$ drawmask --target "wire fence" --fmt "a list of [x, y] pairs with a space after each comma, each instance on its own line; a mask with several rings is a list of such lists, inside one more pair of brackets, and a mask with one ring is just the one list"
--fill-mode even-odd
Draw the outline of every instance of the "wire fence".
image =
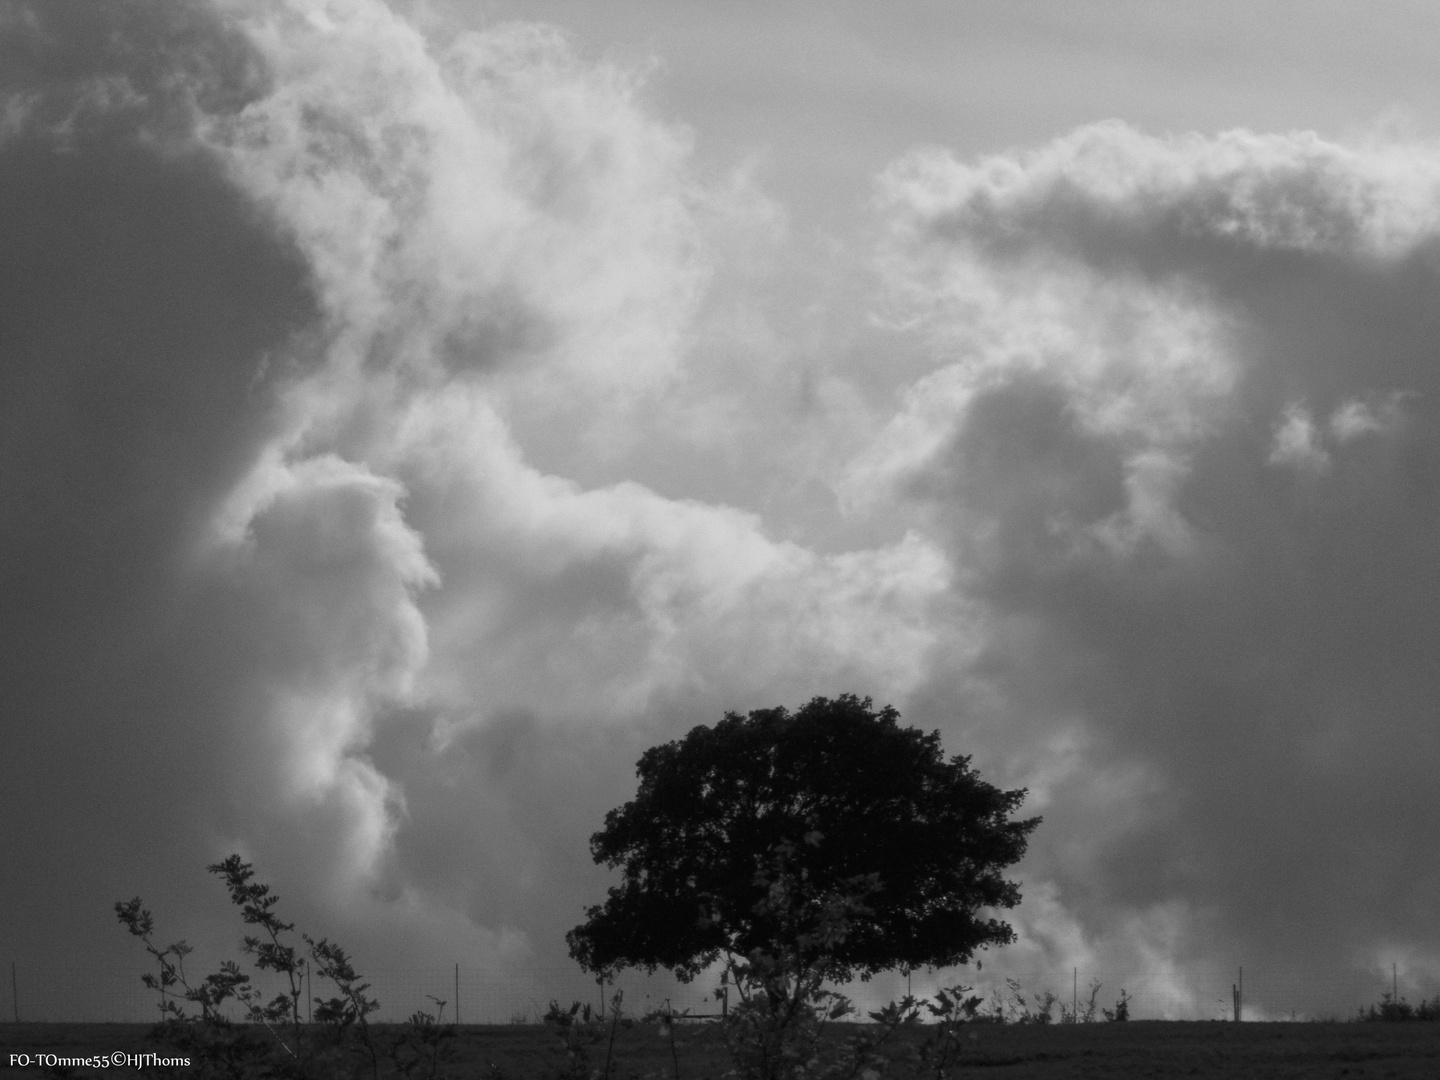
[[[995, 971], [915, 972], [910, 979], [895, 973], [837, 988], [853, 999], [860, 1013], [911, 992], [926, 997], [939, 987], [964, 984], [984, 1000], [982, 1013], [1002, 1013], [1012, 1020], [1040, 1013], [1049, 996], [1048, 1014], [1058, 1023], [1070, 1011], [1102, 1021], [1105, 1009], [1114, 1012], [1123, 989], [1129, 1019], [1234, 1020], [1237, 1006], [1242, 1020], [1348, 1019], [1392, 993], [1417, 1003], [1440, 989], [1389, 973], [1341, 973], [1322, 979], [1294, 971], [1243, 968], [1227, 975], [1177, 977], [1174, 973], [1067, 970]], [[436, 1014], [444, 1002], [444, 1018], [467, 1024], [538, 1023], [552, 1000], [567, 1008], [574, 1002], [591, 1005], [592, 1012], [608, 1012], [617, 992], [625, 1015], [641, 1017], [663, 1008], [705, 1019], [720, 1014], [717, 979], [703, 976], [688, 985], [665, 973], [626, 972], [603, 986], [574, 966], [528, 968], [518, 973], [476, 970], [457, 963], [447, 968], [394, 969], [363, 973], [370, 996], [380, 1001], [377, 1022], [401, 1022], [417, 1011]], [[23, 967], [12, 964], [2, 1021], [148, 1023], [159, 1017], [158, 994], [141, 983], [143, 968]], [[269, 1000], [282, 991], [283, 984], [270, 973], [255, 973], [254, 982]], [[332, 997], [335, 989], [312, 976], [302, 1001]], [[231, 1005], [230, 1017], [240, 1019], [239, 1010]]]

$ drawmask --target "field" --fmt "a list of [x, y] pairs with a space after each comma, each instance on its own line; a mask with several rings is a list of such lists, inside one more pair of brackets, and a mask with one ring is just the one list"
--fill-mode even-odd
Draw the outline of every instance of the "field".
[[[1032, 1080], [1202, 1077], [1266, 1080], [1270, 1078], [1392, 1078], [1434, 1080], [1440, 1076], [1440, 1023], [1249, 1023], [1134, 1021], [1071, 1026], [974, 1025], [967, 1029], [962, 1062], [952, 1076], [971, 1074], [999, 1080]], [[556, 1080], [569, 1061], [554, 1028], [539, 1025], [465, 1026], [447, 1046], [437, 1075], [512, 1080]], [[716, 1027], [698, 1024], [678, 1026], [673, 1058], [670, 1041], [653, 1025], [637, 1024], [617, 1031], [610, 1075], [617, 1080], [673, 1080], [677, 1058], [680, 1080], [719, 1078], [730, 1067]], [[8, 1063], [13, 1053], [50, 1053], [71, 1057], [162, 1049], [147, 1042], [147, 1026], [107, 1024], [0, 1024], [0, 1059]], [[606, 1045], [602, 1040], [589, 1047], [589, 1066], [598, 1070], [604, 1066]], [[90, 1075], [92, 1070], [49, 1070], [33, 1065], [25, 1071], [40, 1075]], [[134, 1070], [102, 1070], [115, 1077]]]

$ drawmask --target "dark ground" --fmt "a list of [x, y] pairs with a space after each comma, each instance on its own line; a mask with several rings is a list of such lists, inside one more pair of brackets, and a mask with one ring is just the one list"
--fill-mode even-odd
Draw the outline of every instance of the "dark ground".
[[[1193, 1077], [1313, 1080], [1375, 1078], [1440, 1080], [1440, 1023], [1249, 1023], [1134, 1021], [1073, 1026], [973, 1025], [964, 1030], [963, 1059], [951, 1079], [971, 1074], [997, 1080], [1056, 1080], [1067, 1078]], [[437, 1076], [497, 1080], [556, 1080], [571, 1062], [553, 1026], [463, 1026], [447, 1046]], [[163, 1049], [148, 1041], [146, 1025], [94, 1024], [0, 1024], [0, 1063], [15, 1074], [137, 1076], [135, 1069], [49, 1070], [33, 1063], [28, 1069], [8, 1065], [14, 1053], [78, 1056]], [[654, 1024], [635, 1024], [617, 1031], [610, 1076], [615, 1080], [673, 1080], [676, 1071], [669, 1040]], [[712, 1025], [682, 1024], [675, 1029], [680, 1080], [718, 1080], [730, 1066], [716, 1028]], [[603, 1069], [607, 1043], [598, 1031], [581, 1068]], [[400, 1030], [395, 1025], [380, 1026], [381, 1041]], [[424, 1065], [412, 1074], [419, 1080], [429, 1074]]]

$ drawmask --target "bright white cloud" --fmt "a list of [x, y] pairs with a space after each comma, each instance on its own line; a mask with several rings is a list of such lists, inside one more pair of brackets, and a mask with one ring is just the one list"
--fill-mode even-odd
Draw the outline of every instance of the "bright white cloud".
[[[689, 172], [687, 139], [643, 114], [632, 75], [576, 60], [554, 31], [509, 25], [437, 45], [378, 3], [336, 11], [280, 2], [234, 16], [271, 68], [271, 88], [236, 115], [207, 120], [202, 132], [234, 178], [297, 244], [314, 276], [326, 323], [286, 398], [284, 426], [222, 507], [215, 528], [245, 555], [243, 589], [260, 590], [294, 621], [294, 650], [310, 658], [295, 675], [269, 665], [254, 677], [274, 689], [269, 717], [282, 767], [303, 787], [344, 803], [350, 877], [381, 875], [409, 806], [445, 772], [440, 761], [397, 786], [368, 759], [379, 717], [410, 706], [435, 717], [442, 745], [515, 709], [563, 725], [630, 724], [680, 705], [716, 718], [725, 708], [798, 700], [847, 687], [899, 699], [926, 677], [935, 640], [932, 609], [950, 587], [949, 565], [937, 545], [913, 533], [880, 547], [828, 555], [771, 535], [755, 512], [664, 495], [631, 480], [587, 487], [532, 465], [518, 433], [537, 421], [568, 426], [601, 455], [634, 441], [623, 425], [643, 400], [651, 429], [674, 431], [708, 416], [707, 375], [685, 388], [688, 334], [709, 272], [706, 238], [722, 227], [753, 228], [743, 215], [772, 211], [724, 186], [708, 191]], [[728, 393], [714, 404], [722, 416], [735, 408]]]

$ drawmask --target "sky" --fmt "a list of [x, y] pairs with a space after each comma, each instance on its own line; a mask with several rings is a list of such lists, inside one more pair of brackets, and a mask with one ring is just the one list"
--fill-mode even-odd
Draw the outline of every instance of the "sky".
[[1440, 985], [1437, 649], [1440, 645], [1440, 100], [1434, 92], [1440, 15], [1429, 3], [1241, 3], [725, 3], [226, 0], [180, 5], [52, 0], [0, 7], [0, 867], [0, 956], [32, 970], [137, 964], [111, 904], [139, 893], [169, 937], [229, 954], [239, 930], [205, 865], [238, 850], [274, 885], [297, 923], [343, 941], [363, 969], [464, 967], [521, 982], [567, 964], [563, 937], [612, 880], [588, 858], [588, 837], [632, 792], [639, 753], [724, 714], [851, 692], [890, 704], [1045, 818], [1019, 866], [1018, 944], [986, 956], [987, 970], [1120, 973], [1151, 988], [1151, 1014], [1184, 1015], [1243, 964], [1260, 1015], [1316, 1008], [1335, 980], [1394, 977], [1413, 998]]

